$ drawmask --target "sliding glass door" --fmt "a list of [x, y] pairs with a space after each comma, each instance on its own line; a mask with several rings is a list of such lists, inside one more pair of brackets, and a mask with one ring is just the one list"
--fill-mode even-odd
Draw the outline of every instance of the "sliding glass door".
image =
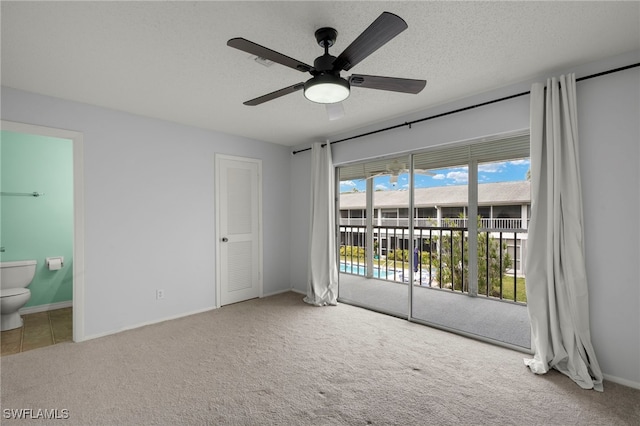
[[468, 294], [470, 281], [469, 256], [468, 248], [469, 242], [469, 210], [468, 206], [469, 192], [468, 178], [469, 172], [467, 158], [444, 160], [436, 167], [424, 160], [425, 155], [414, 155], [414, 217], [413, 221], [414, 249], [414, 272], [412, 298], [412, 318], [445, 327], [456, 327], [456, 320], [463, 320], [467, 314], [460, 308], [458, 298], [451, 298], [452, 294]]
[[[523, 264], [530, 197], [528, 174], [529, 139], [527, 134], [523, 134], [439, 150], [413, 154], [414, 180], [414, 208], [435, 208], [435, 224], [425, 223], [418, 209], [414, 218], [414, 233], [418, 238], [417, 274], [421, 277], [412, 288], [411, 319], [464, 334], [516, 347], [530, 348], [530, 328], [526, 306], [526, 294]], [[424, 253], [424, 233], [429, 237], [429, 253]], [[419, 170], [426, 170], [431, 180], [418, 176]]]
[[530, 330], [526, 305], [526, 281], [524, 267], [530, 199], [528, 175], [529, 136], [524, 133], [507, 137], [485, 138], [480, 142], [455, 145], [402, 156], [340, 167], [340, 277], [339, 298], [343, 301], [453, 331], [518, 347], [530, 348]]
[[340, 195], [339, 199], [340, 219], [339, 229], [340, 253], [340, 275], [339, 296], [341, 300], [345, 301], [401, 317], [408, 317], [409, 247], [410, 236], [408, 232], [409, 172], [409, 157], [399, 157], [339, 168]]

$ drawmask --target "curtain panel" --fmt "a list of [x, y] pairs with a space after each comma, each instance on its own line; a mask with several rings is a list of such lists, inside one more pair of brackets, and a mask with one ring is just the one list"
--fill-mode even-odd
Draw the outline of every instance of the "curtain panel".
[[579, 163], [575, 74], [558, 78], [548, 79], [546, 86], [539, 83], [533, 85], [531, 91], [531, 180], [532, 201], [526, 265], [527, 288], [527, 300], [535, 353], [533, 359], [524, 359], [525, 363], [535, 374], [543, 374], [553, 368], [566, 375], [583, 388], [603, 391], [602, 376], [590, 338], [588, 289], [585, 265], [582, 198]]
[[335, 180], [330, 143], [323, 148], [321, 143], [313, 143], [312, 148], [310, 224], [308, 281], [307, 292], [304, 302], [318, 306], [337, 305], [338, 276], [335, 227]]

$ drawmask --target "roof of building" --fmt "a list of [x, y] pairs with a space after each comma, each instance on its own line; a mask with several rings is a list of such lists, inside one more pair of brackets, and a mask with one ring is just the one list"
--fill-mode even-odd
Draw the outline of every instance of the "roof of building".
[[[531, 199], [529, 180], [513, 182], [487, 183], [478, 185], [478, 204], [482, 206], [495, 205], [506, 205], [529, 204]], [[423, 188], [415, 188], [414, 203], [416, 207], [455, 206], [464, 206], [468, 204], [468, 194], [467, 185], [450, 186]], [[406, 207], [409, 203], [409, 191], [405, 190], [398, 191], [374, 191], [374, 206], [382, 208]], [[366, 205], [366, 193], [362, 192], [340, 193], [340, 208], [344, 210], [351, 209], [364, 209]]]

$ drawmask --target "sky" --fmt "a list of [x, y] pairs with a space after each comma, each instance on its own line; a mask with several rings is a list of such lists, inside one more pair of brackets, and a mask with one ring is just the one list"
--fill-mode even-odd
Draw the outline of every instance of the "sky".
[[[530, 159], [478, 164], [478, 184], [487, 183], [517, 181], [521, 181], [526, 180], [526, 174], [530, 167]], [[468, 167], [454, 167], [429, 170], [429, 175], [421, 174], [416, 174], [416, 187], [419, 188], [440, 186], [465, 185], [468, 183]], [[396, 184], [391, 184], [389, 176], [379, 176], [374, 178], [374, 190], [407, 190], [409, 186], [409, 177], [408, 173], [398, 175], [398, 180]], [[363, 193], [366, 189], [366, 179], [346, 181], [340, 181], [340, 192], [351, 192], [355, 189]]]

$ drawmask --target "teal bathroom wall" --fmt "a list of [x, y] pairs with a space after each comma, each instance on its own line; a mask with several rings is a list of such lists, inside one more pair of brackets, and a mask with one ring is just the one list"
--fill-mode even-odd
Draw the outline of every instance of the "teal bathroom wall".
[[[6, 250], [0, 254], [2, 262], [33, 259], [37, 261], [36, 275], [30, 286], [31, 298], [25, 307], [37, 306], [72, 301], [73, 276], [72, 272], [73, 240], [73, 148], [72, 140], [2, 131], [0, 141], [0, 187], [2, 192], [25, 193], [39, 192], [45, 194], [39, 197], [7, 195], [0, 196], [0, 245]], [[46, 266], [45, 257], [64, 256], [64, 265], [60, 270], [50, 271]]]

